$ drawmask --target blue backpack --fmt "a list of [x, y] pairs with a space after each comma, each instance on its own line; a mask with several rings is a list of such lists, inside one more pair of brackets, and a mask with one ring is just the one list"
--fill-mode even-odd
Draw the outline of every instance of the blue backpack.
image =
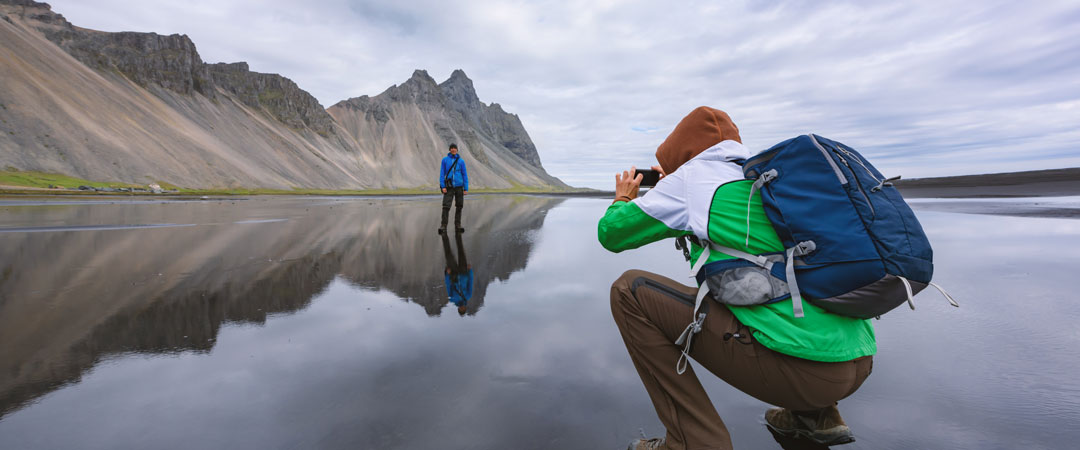
[[[703, 299], [711, 295], [717, 302], [740, 305], [771, 303], [791, 297], [794, 317], [803, 317], [803, 299], [832, 313], [863, 319], [878, 317], [906, 302], [914, 309], [912, 297], [928, 286], [934, 286], [954, 306], [960, 306], [941, 287], [931, 281], [933, 270], [931, 246], [915, 215], [891, 182], [901, 177], [886, 178], [856, 151], [842, 144], [811, 134], [790, 139], [754, 156], [743, 164], [744, 177], [754, 181], [750, 198], [759, 190], [766, 215], [785, 248], [784, 254], [755, 255], [709, 242], [700, 242], [705, 249], [690, 271], [700, 284], [693, 311], [694, 319], [674, 343], [684, 346], [676, 368], [679, 374], [684, 372], [693, 335], [701, 331], [705, 316], [700, 310]], [[710, 251], [718, 251], [737, 258], [707, 263]], [[748, 199], [747, 222], [747, 245], [750, 231]]]
[[[942, 288], [931, 281], [933, 270], [931, 246], [915, 215], [891, 182], [900, 178], [886, 178], [856, 151], [837, 142], [813, 135], [804, 135], [780, 143], [752, 157], [743, 164], [744, 177], [754, 181], [747, 204], [747, 246], [750, 232], [750, 201], [758, 190], [766, 215], [785, 248], [783, 253], [755, 255], [707, 241], [696, 241], [704, 248], [690, 272], [700, 282], [691, 322], [674, 343], [684, 348], [675, 368], [680, 375], [685, 371], [693, 336], [702, 330], [706, 314], [700, 310], [703, 300], [708, 296], [721, 303], [747, 305], [771, 303], [791, 298], [794, 317], [804, 317], [802, 301], [806, 300], [832, 313], [863, 319], [878, 317], [906, 302], [914, 309], [912, 297], [929, 285], [938, 289], [953, 306], [959, 306]], [[708, 262], [710, 251], [717, 251], [737, 258]], [[685, 242], [679, 240], [676, 245], [690, 261]]]
[[785, 276], [793, 301], [795, 317], [802, 317], [802, 298], [832, 313], [864, 319], [877, 317], [906, 302], [914, 309], [911, 297], [929, 285], [935, 286], [955, 307], [957, 303], [942, 289], [931, 281], [933, 272], [932, 249], [922, 228], [911, 209], [891, 182], [900, 178], [886, 178], [856, 151], [840, 143], [810, 134], [797, 137], [780, 143], [746, 161], [743, 167], [746, 178], [755, 180], [754, 187], [760, 191], [765, 212], [787, 251]]

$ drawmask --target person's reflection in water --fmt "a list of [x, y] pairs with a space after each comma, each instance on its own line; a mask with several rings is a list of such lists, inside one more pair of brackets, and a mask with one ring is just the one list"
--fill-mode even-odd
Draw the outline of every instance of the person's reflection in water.
[[456, 306], [459, 315], [464, 316], [467, 310], [467, 304], [472, 295], [473, 281], [473, 271], [467, 261], [461, 233], [456, 233], [456, 243], [458, 251], [458, 257], [454, 258], [448, 235], [443, 233], [442, 238], [446, 263], [445, 276], [445, 284], [450, 302]]

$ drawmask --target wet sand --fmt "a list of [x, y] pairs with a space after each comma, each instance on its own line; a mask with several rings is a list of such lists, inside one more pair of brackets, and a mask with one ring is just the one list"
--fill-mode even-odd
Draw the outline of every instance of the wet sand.
[[[616, 448], [643, 432], [652, 437], [663, 432], [610, 315], [609, 283], [628, 269], [647, 270], [689, 282], [683, 257], [667, 241], [614, 255], [596, 243], [596, 222], [611, 200], [490, 195], [467, 201], [464, 236], [437, 236], [440, 205], [437, 197], [366, 199], [293, 197], [194, 202], [71, 202], [0, 203], [0, 283], [0, 448], [101, 449], [127, 448], [394, 449], [463, 448], [485, 449]], [[872, 377], [839, 407], [858, 438], [844, 450], [934, 448], [1067, 448], [1079, 438], [1072, 424], [1080, 422], [1079, 335], [1071, 331], [1080, 315], [1066, 300], [1080, 256], [1059, 249], [1080, 246], [1080, 221], [1018, 216], [1026, 209], [1078, 209], [1080, 197], [1011, 199], [912, 199], [911, 203], [935, 248], [934, 278], [962, 304], [955, 309], [934, 291], [916, 295], [914, 311], [902, 307], [873, 323], [878, 345]], [[770, 435], [761, 418], [766, 406], [697, 367], [697, 373], [732, 434], [736, 449], [805, 448]], [[470, 299], [463, 314], [449, 300], [454, 265], [473, 271]], [[129, 227], [156, 224], [196, 224], [183, 227]], [[1046, 266], [1045, 254], [1058, 254], [1062, 260]]]
[[[438, 315], [448, 301], [440, 291], [444, 261], [440, 236], [435, 234], [440, 212], [436, 198], [352, 199], [265, 197], [223, 201], [149, 202], [145, 201], [73, 202], [66, 199], [25, 202], [0, 200], [0, 358], [0, 417], [45, 393], [78, 379], [100, 360], [125, 352], [173, 352], [211, 349], [221, 325], [229, 321], [264, 323], [268, 314], [301, 310], [337, 276], [355, 285], [387, 290], [424, 308], [427, 315]], [[532, 242], [521, 238], [542, 225], [545, 213], [564, 199], [502, 196], [469, 203], [467, 240], [455, 243], [455, 252], [473, 252], [478, 277], [465, 313], [474, 314], [482, 308], [487, 285], [523, 267]], [[475, 239], [478, 228], [488, 239]]]
[[1011, 198], [965, 199], [909, 199], [909, 203], [915, 210], [923, 210], [970, 214], [983, 214], [1022, 217], [1045, 218], [1080, 218], [1080, 196], [1072, 197], [1045, 197]]

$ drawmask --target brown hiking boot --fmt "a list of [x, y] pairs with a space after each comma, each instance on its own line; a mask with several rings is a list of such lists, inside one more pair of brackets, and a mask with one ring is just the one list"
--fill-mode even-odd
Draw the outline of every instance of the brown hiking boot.
[[660, 450], [667, 449], [664, 438], [654, 438], [652, 439], [636, 439], [630, 442], [627, 450]]
[[804, 438], [820, 444], [829, 445], [839, 445], [854, 442], [854, 438], [850, 429], [845, 423], [839, 413], [838, 408], [834, 405], [814, 412], [802, 412], [796, 413], [784, 408], [772, 408], [766, 411], [765, 418], [768, 427], [780, 435], [788, 437]]

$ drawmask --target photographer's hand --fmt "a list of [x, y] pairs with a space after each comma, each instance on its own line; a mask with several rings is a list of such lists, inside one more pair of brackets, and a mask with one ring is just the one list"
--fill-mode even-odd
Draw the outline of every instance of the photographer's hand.
[[625, 171], [621, 174], [616, 174], [616, 185], [615, 189], [616, 197], [615, 201], [630, 201], [638, 196], [639, 187], [643, 177], [640, 173], [635, 176], [636, 168], [632, 166], [629, 171]]
[[658, 165], [655, 165], [651, 167], [651, 169], [657, 171], [659, 174], [659, 179], [663, 179], [666, 175], [662, 167]]

